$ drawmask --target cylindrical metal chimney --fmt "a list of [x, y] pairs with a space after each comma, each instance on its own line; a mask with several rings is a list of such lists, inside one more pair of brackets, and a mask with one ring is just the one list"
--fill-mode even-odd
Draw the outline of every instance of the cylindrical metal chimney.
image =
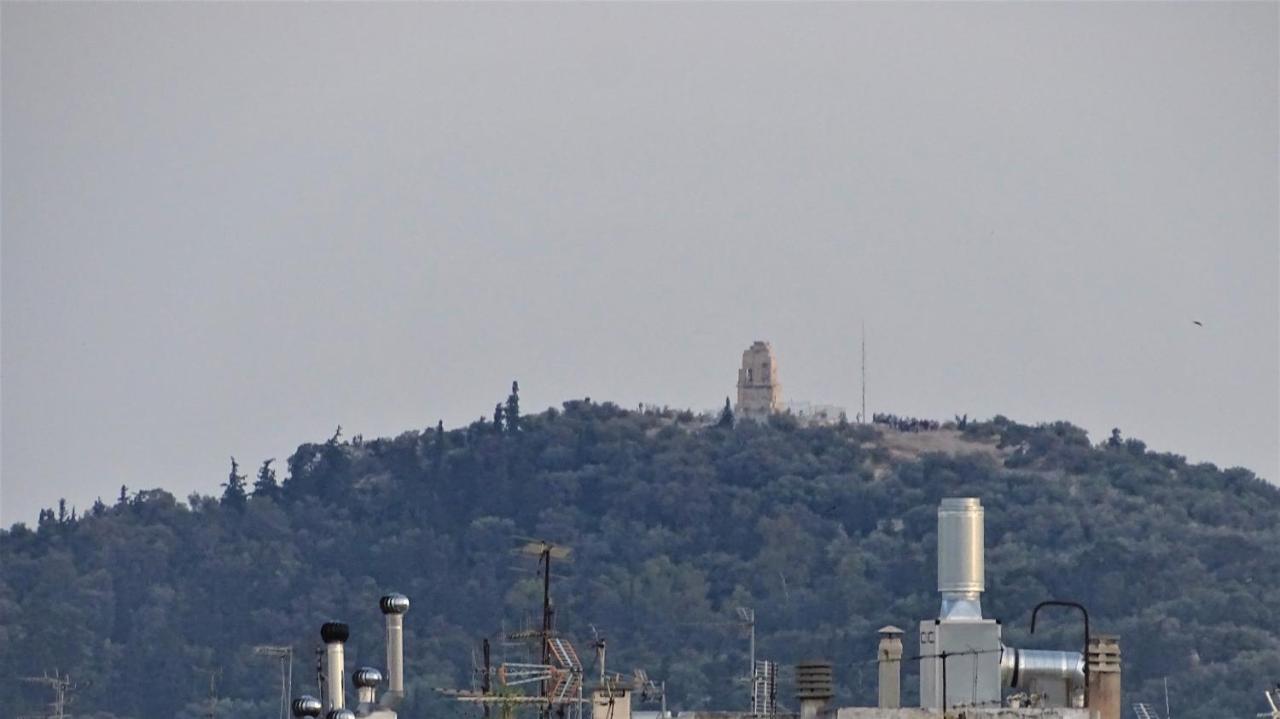
[[330, 710], [337, 710], [345, 707], [344, 694], [344, 644], [349, 637], [349, 627], [343, 622], [327, 622], [321, 626], [321, 637], [326, 647], [326, 694], [325, 699]]
[[385, 617], [386, 631], [386, 661], [388, 673], [388, 689], [382, 703], [388, 706], [393, 706], [401, 700], [404, 694], [403, 671], [403, 628], [404, 614], [410, 609], [410, 601], [404, 594], [394, 593], [380, 598], [380, 608]]
[[303, 695], [294, 699], [291, 704], [292, 713], [295, 718], [299, 719], [319, 717], [323, 709], [321, 701], [310, 695]]
[[360, 705], [368, 705], [372, 706], [375, 701], [375, 690], [382, 680], [382, 673], [375, 668], [369, 667], [361, 667], [353, 673], [352, 680], [357, 689], [357, 700]]
[[884, 626], [879, 631], [878, 663], [879, 669], [878, 704], [879, 708], [900, 708], [901, 696], [900, 686], [901, 674], [901, 662], [903, 650], [902, 640], [903, 630], [893, 626]]
[[938, 545], [938, 589], [942, 596], [940, 619], [981, 619], [981, 594], [985, 588], [984, 545], [984, 513], [979, 498], [943, 498], [938, 509], [937, 541]]
[[1121, 719], [1121, 674], [1120, 651], [1118, 637], [1111, 635], [1093, 635], [1090, 639], [1086, 658], [1088, 663], [1088, 708], [1092, 711], [1096, 711], [1099, 719]]
[[796, 667], [796, 696], [800, 710], [799, 719], [817, 719], [818, 715], [833, 696], [832, 663], [828, 661], [815, 660], [799, 663]]

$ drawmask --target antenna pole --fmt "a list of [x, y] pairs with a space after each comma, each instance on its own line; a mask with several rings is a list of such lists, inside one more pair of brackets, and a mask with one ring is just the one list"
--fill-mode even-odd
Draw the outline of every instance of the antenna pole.
[[[551, 573], [551, 545], [544, 544], [542, 554], [544, 565], [544, 587], [543, 610], [542, 645], [541, 663], [545, 665], [549, 664], [549, 651], [551, 624], [551, 610], [549, 594]], [[543, 697], [548, 696], [550, 688], [548, 680], [543, 680], [541, 687]], [[543, 707], [543, 717], [550, 716], [550, 703]]]
[[867, 423], [866, 408], [866, 344], [865, 319], [862, 323], [861, 340], [861, 409], [859, 419], [861, 423]]
[[[482, 646], [484, 667], [481, 679], [481, 689], [483, 695], [488, 696], [491, 691], [490, 677], [491, 671], [491, 649], [489, 640], [486, 636], [483, 640]], [[489, 719], [490, 715], [490, 705], [486, 702], [484, 705], [484, 715], [485, 719]]]
[[1166, 708], [1166, 712], [1165, 719], [1171, 719], [1167, 676], [1163, 680], [1164, 685], [1164, 689]]
[[542, 556], [544, 564], [544, 593], [543, 602], [542, 651], [541, 659], [543, 664], [547, 664], [549, 659], [549, 646], [551, 614], [549, 594], [551, 571], [550, 563], [551, 559], [550, 546], [543, 548]]
[[222, 672], [220, 666], [217, 670], [206, 669], [198, 670], [209, 675], [209, 704], [207, 717], [210, 719], [216, 719], [217, 709], [216, 710], [218, 698], [216, 687], [216, 682]]

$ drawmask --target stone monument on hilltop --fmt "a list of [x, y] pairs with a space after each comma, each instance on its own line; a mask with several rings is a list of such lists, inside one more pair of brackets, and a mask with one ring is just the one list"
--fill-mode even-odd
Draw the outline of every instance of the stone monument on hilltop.
[[762, 419], [781, 409], [781, 386], [778, 373], [778, 365], [771, 346], [768, 342], [757, 340], [743, 354], [741, 367], [738, 374], [736, 416], [740, 418]]

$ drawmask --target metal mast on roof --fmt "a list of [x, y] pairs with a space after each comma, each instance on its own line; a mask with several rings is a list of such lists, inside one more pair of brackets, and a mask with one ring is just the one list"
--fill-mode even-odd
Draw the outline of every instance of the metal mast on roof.
[[288, 719], [289, 708], [291, 700], [292, 670], [293, 648], [289, 646], [259, 645], [253, 648], [253, 654], [279, 659], [281, 672], [280, 719]]
[[[51, 677], [48, 673], [38, 677], [22, 677], [20, 681], [48, 686], [54, 691], [54, 701], [49, 704], [49, 709], [51, 713], [47, 715], [53, 719], [63, 719], [67, 716], [65, 712], [66, 706], [72, 702], [67, 696], [78, 687], [70, 679], [70, 675], [60, 676], [56, 669]], [[44, 719], [34, 717], [31, 719]]]

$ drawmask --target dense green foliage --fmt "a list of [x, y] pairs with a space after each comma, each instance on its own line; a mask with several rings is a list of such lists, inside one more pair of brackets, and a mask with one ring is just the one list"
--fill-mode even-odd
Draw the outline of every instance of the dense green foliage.
[[275, 717], [275, 666], [250, 650], [256, 644], [292, 644], [296, 649], [295, 687], [313, 688], [312, 655], [321, 621], [340, 617], [353, 625], [348, 666], [383, 663], [378, 595], [392, 589], [412, 596], [406, 639], [409, 690], [404, 717], [465, 713], [433, 692], [432, 687], [471, 686], [473, 650], [479, 638], [529, 621], [541, 595], [532, 563], [511, 553], [526, 536], [547, 538], [573, 547], [573, 561], [554, 571], [557, 626], [572, 635], [588, 663], [592, 624], [608, 637], [610, 670], [641, 668], [667, 684], [673, 708], [743, 707], [747, 643], [734, 619], [737, 606], [755, 608], [758, 654], [785, 664], [816, 656], [835, 660], [840, 703], [874, 701], [876, 628], [891, 623], [908, 629], [935, 613], [935, 509], [941, 496], [981, 496], [987, 516], [988, 615], [1003, 619], [1009, 644], [1071, 649], [1080, 639], [1074, 617], [1047, 614], [1034, 638], [1026, 635], [1030, 608], [1043, 598], [1076, 599], [1090, 606], [1096, 631], [1121, 634], [1126, 701], [1162, 702], [1161, 679], [1168, 675], [1175, 714], [1206, 719], [1253, 716], [1267, 684], [1280, 678], [1280, 491], [1244, 470], [1190, 464], [1116, 435], [1096, 446], [1070, 424], [1025, 427], [1000, 418], [942, 430], [961, 450], [935, 454], [900, 451], [914, 435], [865, 426], [801, 427], [785, 416], [764, 425], [662, 411], [628, 412], [610, 404], [570, 401], [563, 410], [522, 416], [512, 393], [501, 432], [486, 419], [447, 433], [442, 426], [393, 438], [304, 444], [287, 462], [287, 478], [278, 483], [270, 462], [263, 462], [251, 487], [234, 466], [223, 499], [194, 496], [184, 505], [162, 490], [135, 492], [83, 514], [44, 512], [35, 530], [18, 525], [0, 536], [0, 716], [34, 711], [47, 694], [14, 678], [57, 668], [81, 683], [75, 708], [80, 716], [157, 719], [206, 715], [210, 671], [218, 671], [219, 716]]

